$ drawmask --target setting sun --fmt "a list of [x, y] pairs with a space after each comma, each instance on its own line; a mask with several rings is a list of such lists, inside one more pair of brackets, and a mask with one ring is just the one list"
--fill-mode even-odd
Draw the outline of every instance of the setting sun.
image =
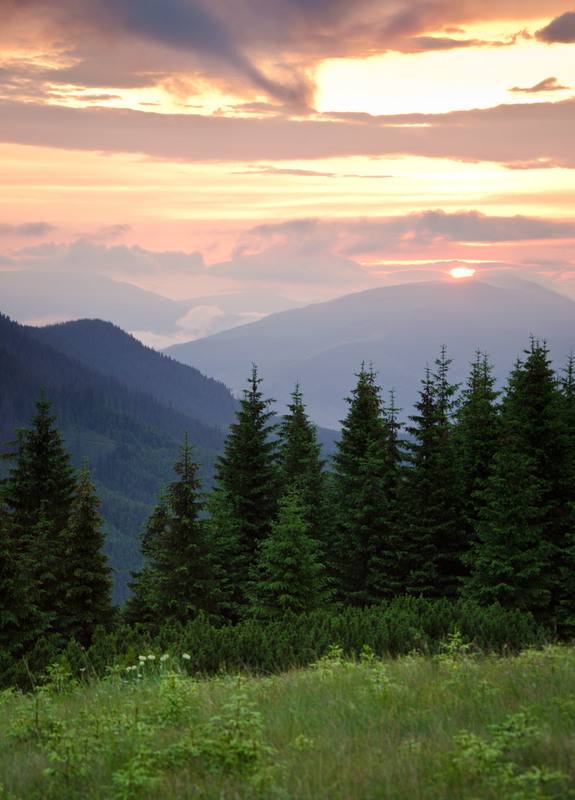
[[453, 268], [448, 273], [454, 278], [458, 279], [471, 277], [475, 274], [476, 270], [472, 268], [461, 266]]

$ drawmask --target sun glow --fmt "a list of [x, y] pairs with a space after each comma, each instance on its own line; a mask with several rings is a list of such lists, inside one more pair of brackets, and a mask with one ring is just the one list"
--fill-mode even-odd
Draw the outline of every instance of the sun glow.
[[475, 269], [463, 266], [458, 266], [450, 270], [448, 274], [456, 279], [467, 278], [471, 277], [475, 274], [476, 270]]

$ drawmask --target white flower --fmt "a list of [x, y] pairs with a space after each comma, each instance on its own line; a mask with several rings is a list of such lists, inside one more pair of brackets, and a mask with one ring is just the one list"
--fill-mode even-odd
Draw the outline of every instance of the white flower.
[[183, 653], [182, 656], [183, 659], [186, 660], [191, 660], [191, 658], [190, 654], [186, 653]]
[[145, 662], [146, 660], [146, 656], [142, 655], [141, 655], [137, 657], [140, 662]]
[[161, 662], [164, 662], [169, 659], [169, 655], [170, 654], [166, 653], [162, 655], [160, 659]]
[[153, 654], [149, 654], [147, 657], [147, 659], [152, 661], [155, 660], [155, 655]]

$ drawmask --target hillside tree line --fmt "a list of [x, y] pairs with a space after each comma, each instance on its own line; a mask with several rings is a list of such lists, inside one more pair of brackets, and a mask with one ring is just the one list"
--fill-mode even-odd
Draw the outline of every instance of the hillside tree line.
[[[402, 596], [472, 602], [526, 612], [567, 636], [575, 630], [575, 365], [572, 357], [559, 375], [553, 370], [546, 344], [534, 339], [515, 366], [503, 391], [497, 391], [487, 355], [478, 352], [464, 387], [451, 384], [445, 348], [424, 375], [418, 399], [405, 425], [391, 395], [386, 406], [373, 368], [362, 365], [350, 396], [333, 462], [325, 463], [299, 387], [295, 387], [286, 415], [278, 418], [271, 399], [265, 398], [255, 365], [216, 467], [214, 489], [206, 495], [187, 435], [173, 469], [173, 481], [162, 487], [139, 540], [144, 566], [132, 575], [131, 596], [120, 612], [123, 622], [153, 630], [164, 624], [183, 625], [201, 616], [217, 626], [255, 619], [268, 624], [290, 615], [373, 606]], [[72, 470], [48, 403], [42, 398], [29, 428], [17, 431], [10, 474], [2, 484], [0, 510], [0, 643], [5, 658], [23, 655], [41, 635], [88, 644], [98, 626], [109, 626], [115, 615], [110, 602], [111, 570], [101, 551], [104, 535], [89, 472]]]

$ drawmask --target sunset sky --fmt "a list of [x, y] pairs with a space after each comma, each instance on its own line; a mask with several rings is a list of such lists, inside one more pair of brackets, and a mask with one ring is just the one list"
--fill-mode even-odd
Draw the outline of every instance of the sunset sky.
[[454, 266], [465, 266], [477, 276], [500, 269], [552, 285], [575, 298], [575, 14], [572, 0], [283, 0], [0, 0], [0, 181], [0, 270], [41, 269], [56, 275], [96, 272], [178, 299], [263, 287], [296, 300], [313, 301], [390, 283], [446, 276]]

